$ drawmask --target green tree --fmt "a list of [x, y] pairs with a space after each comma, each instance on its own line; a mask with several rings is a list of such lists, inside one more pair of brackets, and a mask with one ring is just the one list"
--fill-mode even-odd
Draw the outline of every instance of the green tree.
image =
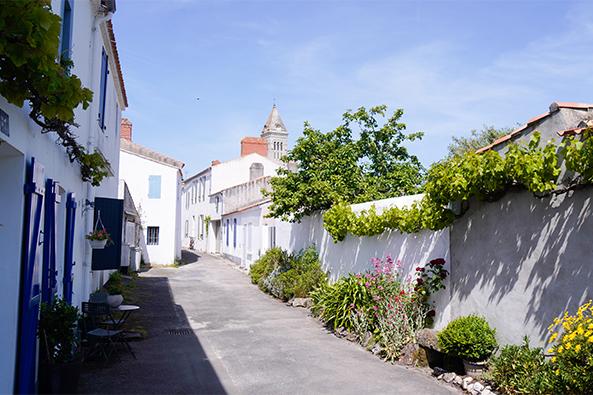
[[500, 128], [498, 129], [493, 126], [486, 126], [485, 124], [481, 130], [471, 130], [470, 135], [466, 137], [453, 137], [451, 142], [448, 147], [448, 156], [450, 157], [462, 155], [469, 152], [477, 150], [492, 143], [497, 139], [509, 133], [514, 129], [510, 128]]
[[296, 163], [297, 170], [279, 169], [279, 175], [271, 180], [272, 190], [267, 193], [271, 198], [270, 216], [292, 221], [296, 221], [319, 210], [327, 209], [337, 202], [355, 203], [415, 193], [419, 190], [423, 177], [424, 170], [417, 157], [409, 153], [404, 143], [422, 138], [422, 133], [405, 133], [406, 125], [400, 121], [404, 110], [398, 109], [384, 121], [380, 122], [386, 117], [387, 107], [383, 105], [367, 109], [362, 107], [355, 111], [349, 111], [344, 114], [342, 124], [332, 131], [324, 133], [305, 123], [303, 136], [298, 139], [296, 145], [282, 160], [286, 163]]
[[8, 102], [22, 108], [26, 101], [30, 107], [29, 117], [41, 127], [42, 133], [54, 132], [65, 149], [70, 161], [79, 163], [83, 180], [98, 186], [109, 171], [109, 163], [97, 152], [89, 153], [84, 146], [78, 143], [70, 127], [77, 127], [74, 117], [74, 110], [79, 106], [86, 110], [92, 100], [93, 92], [83, 86], [81, 80], [69, 71], [73, 64], [69, 59], [63, 58], [58, 59], [58, 52], [61, 18], [52, 12], [50, 0], [12, 0], [2, 2], [0, 9], [0, 93]]

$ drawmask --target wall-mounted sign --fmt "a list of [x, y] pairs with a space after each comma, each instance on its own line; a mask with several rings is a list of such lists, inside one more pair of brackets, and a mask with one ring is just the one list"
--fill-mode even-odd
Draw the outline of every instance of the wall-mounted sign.
[[6, 136], [10, 136], [9, 129], [9, 118], [8, 114], [1, 109], [0, 110], [0, 132], [6, 135]]

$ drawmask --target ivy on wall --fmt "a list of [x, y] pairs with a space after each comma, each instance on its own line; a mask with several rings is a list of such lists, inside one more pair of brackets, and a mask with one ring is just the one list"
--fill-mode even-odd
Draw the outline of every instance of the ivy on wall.
[[0, 94], [9, 102], [19, 107], [28, 102], [30, 108], [29, 117], [40, 127], [42, 133], [56, 133], [59, 142], [65, 149], [70, 161], [79, 163], [83, 181], [87, 181], [96, 186], [108, 175], [109, 164], [98, 151], [90, 153], [77, 141], [70, 128], [79, 126], [74, 121], [74, 110], [79, 106], [86, 110], [92, 101], [93, 91], [83, 87], [79, 77], [70, 73], [72, 62], [64, 58], [57, 60], [61, 22], [60, 17], [51, 11], [51, 4], [49, 0], [13, 0], [3, 2], [0, 11]]
[[[472, 197], [487, 201], [493, 201], [502, 197], [510, 187], [522, 187], [540, 197], [565, 192], [593, 182], [593, 131], [587, 130], [578, 137], [572, 136], [565, 138], [561, 144], [549, 142], [542, 147], [540, 143], [540, 134], [536, 132], [527, 145], [510, 143], [504, 157], [492, 149], [481, 154], [468, 152], [434, 164], [429, 170], [424, 188], [425, 194], [422, 200], [404, 208], [391, 207], [378, 214], [374, 206], [357, 214], [353, 212], [350, 205], [346, 203], [337, 203], [323, 214], [324, 228], [330, 233], [335, 242], [342, 241], [348, 233], [358, 236], [371, 236], [380, 234], [387, 230], [394, 229], [404, 233], [414, 233], [424, 229], [439, 230], [448, 226], [455, 220], [455, 215], [449, 207], [451, 202], [466, 201]], [[568, 171], [574, 173], [566, 188], [558, 189], [558, 178], [560, 171], [559, 156], [563, 157]]]

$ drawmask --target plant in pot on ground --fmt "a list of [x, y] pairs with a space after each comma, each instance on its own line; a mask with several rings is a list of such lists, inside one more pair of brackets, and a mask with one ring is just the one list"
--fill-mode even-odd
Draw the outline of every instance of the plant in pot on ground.
[[486, 362], [496, 349], [498, 345], [495, 335], [495, 329], [491, 328], [486, 320], [482, 317], [475, 315], [460, 317], [450, 322], [445, 329], [438, 333], [438, 343], [442, 352], [462, 358], [466, 372], [469, 376], [479, 376], [486, 368]]
[[50, 304], [42, 303], [38, 328], [40, 344], [40, 372], [39, 377], [40, 393], [75, 393], [81, 368], [80, 345], [77, 333], [77, 324], [80, 317], [79, 310], [61, 299], [56, 299]]

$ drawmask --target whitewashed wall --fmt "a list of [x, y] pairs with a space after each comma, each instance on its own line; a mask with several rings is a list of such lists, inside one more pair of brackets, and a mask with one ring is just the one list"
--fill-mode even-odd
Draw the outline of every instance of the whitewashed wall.
[[[0, 247], [2, 251], [0, 262], [0, 346], [3, 351], [0, 355], [0, 393], [12, 393], [15, 370], [16, 345], [20, 275], [22, 223], [23, 219], [23, 188], [25, 177], [25, 164], [34, 158], [45, 167], [45, 177], [58, 181], [66, 193], [71, 192], [76, 194], [77, 208], [74, 247], [73, 288], [73, 304], [77, 305], [106, 280], [106, 274], [91, 271], [91, 251], [84, 236], [92, 229], [93, 209], [84, 211], [86, 200], [93, 201], [95, 196], [117, 198], [119, 139], [119, 128], [121, 111], [125, 106], [118, 93], [114, 79], [118, 76], [111, 63], [107, 87], [105, 115], [106, 129], [101, 131], [97, 122], [101, 65], [101, 51], [103, 46], [112, 58], [110, 42], [104, 40], [105, 24], [97, 24], [90, 1], [74, 1], [72, 47], [73, 72], [81, 79], [83, 85], [94, 91], [93, 101], [86, 111], [79, 107], [75, 111], [75, 119], [80, 127], [72, 129], [81, 144], [91, 152], [97, 147], [111, 164], [114, 176], [108, 177], [98, 189], [81, 181], [79, 165], [69, 162], [63, 147], [57, 144], [55, 134], [40, 134], [40, 128], [28, 118], [29, 107], [18, 108], [0, 97], [0, 108], [9, 115], [10, 137], [0, 133], [0, 196]], [[56, 210], [56, 260], [58, 289], [61, 293], [63, 272], [65, 233], [65, 195]], [[61, 9], [61, 0], [52, 0], [52, 7], [58, 14]]]
[[[180, 172], [176, 167], [168, 165], [122, 150], [120, 157], [120, 163], [121, 167], [120, 176], [126, 182], [141, 217], [145, 240], [148, 241], [147, 234], [147, 226], [159, 226], [159, 245], [146, 245], [148, 257], [144, 257], [147, 263], [160, 264], [173, 264], [176, 258], [181, 255], [180, 234], [181, 212], [179, 206], [180, 186]], [[149, 179], [150, 175], [161, 175], [161, 198], [153, 199], [148, 198], [149, 186]]]

